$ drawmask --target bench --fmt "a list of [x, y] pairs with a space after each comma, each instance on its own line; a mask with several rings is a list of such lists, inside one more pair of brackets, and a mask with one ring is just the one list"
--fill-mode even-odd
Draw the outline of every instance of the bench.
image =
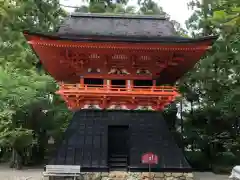
[[234, 167], [233, 168], [231, 174], [229, 178], [235, 180], [240, 180], [240, 166], [236, 166]]
[[46, 169], [44, 173], [43, 171], [43, 178], [46, 177], [72, 177], [76, 180], [76, 177], [80, 176], [80, 166], [76, 165], [46, 165]]

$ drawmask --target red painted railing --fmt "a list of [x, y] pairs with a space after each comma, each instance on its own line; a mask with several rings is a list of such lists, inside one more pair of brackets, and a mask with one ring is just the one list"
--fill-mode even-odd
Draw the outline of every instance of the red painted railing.
[[75, 94], [83, 93], [104, 94], [108, 95], [109, 93], [123, 95], [123, 94], [130, 95], [173, 95], [177, 96], [178, 94], [176, 87], [166, 86], [134, 86], [128, 87], [124, 86], [112, 85], [91, 85], [83, 84], [85, 85], [77, 84], [60, 84], [60, 88], [58, 92], [56, 93], [61, 94], [68, 94], [68, 93], [72, 94], [77, 93]]

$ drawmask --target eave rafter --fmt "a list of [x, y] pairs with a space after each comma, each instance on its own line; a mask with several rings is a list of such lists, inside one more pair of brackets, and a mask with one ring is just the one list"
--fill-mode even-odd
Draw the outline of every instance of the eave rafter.
[[43, 46], [53, 47], [68, 48], [84, 48], [102, 50], [107, 50], [111, 49], [116, 50], [127, 50], [136, 52], [140, 51], [142, 52], [152, 50], [173, 51], [185, 51], [202, 50], [206, 50], [212, 47], [208, 46], [210, 45], [200, 44], [202, 45], [194, 44], [185, 44], [181, 45], [177, 44], [167, 45], [168, 44], [150, 43], [143, 43], [145, 44], [137, 43], [133, 44], [129, 43], [113, 43], [107, 42], [103, 43], [85, 42], [79, 42], [65, 41], [45, 40], [40, 40], [42, 41], [36, 40], [31, 40], [27, 42], [34, 46], [34, 45]]

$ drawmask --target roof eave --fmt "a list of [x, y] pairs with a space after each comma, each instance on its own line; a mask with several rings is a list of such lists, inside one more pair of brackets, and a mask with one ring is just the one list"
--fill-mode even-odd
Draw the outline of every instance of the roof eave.
[[163, 37], [155, 36], [114, 36], [90, 35], [84, 34], [86, 35], [80, 35], [76, 36], [70, 35], [62, 36], [54, 34], [39, 33], [27, 31], [23, 31], [23, 33], [28, 40], [27, 36], [36, 36], [52, 40], [63, 40], [85, 42], [116, 42], [137, 43], [167, 43], [165, 44], [172, 43], [199, 43], [207, 41], [211, 41], [211, 46], [218, 38], [218, 36], [210, 36], [193, 39], [194, 38], [187, 38], [172, 36], [161, 36]]

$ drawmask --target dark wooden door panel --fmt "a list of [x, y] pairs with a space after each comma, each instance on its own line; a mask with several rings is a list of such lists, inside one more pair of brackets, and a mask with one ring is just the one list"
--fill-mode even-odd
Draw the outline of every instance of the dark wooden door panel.
[[127, 155], [128, 153], [128, 126], [109, 126], [108, 131], [108, 143], [109, 155], [112, 154], [123, 154]]

